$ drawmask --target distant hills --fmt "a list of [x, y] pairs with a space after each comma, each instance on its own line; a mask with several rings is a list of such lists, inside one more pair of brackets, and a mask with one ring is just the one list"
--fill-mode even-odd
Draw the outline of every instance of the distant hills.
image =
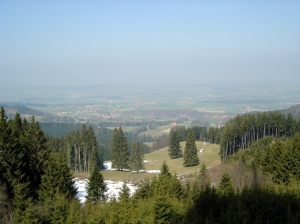
[[294, 118], [298, 120], [300, 117], [300, 104], [296, 104], [298, 105], [293, 105], [292, 107], [285, 109], [281, 110], [281, 112], [287, 116], [290, 113]]
[[32, 116], [32, 115], [36, 117], [42, 117], [39, 119], [36, 120], [40, 120], [44, 122], [50, 122], [69, 123], [75, 123], [75, 121], [72, 117], [54, 115], [51, 113], [46, 113], [38, 110], [32, 109], [26, 106], [18, 104], [8, 103], [0, 103], [0, 107], [4, 107], [5, 110], [7, 115], [10, 119], [14, 117], [14, 114], [18, 112], [19, 113], [22, 115], [27, 115]]
[[[54, 115], [51, 113], [47, 113], [27, 107], [25, 104], [16, 102], [6, 102], [4, 103], [0, 103], [0, 107], [4, 106], [6, 113], [9, 118], [13, 118], [14, 114], [18, 112], [23, 115], [27, 115], [40, 116], [42, 117], [41, 121], [46, 122], [51, 122], [74, 123], [75, 121], [72, 117]], [[290, 113], [297, 121], [300, 117], [300, 104], [296, 104], [289, 108], [281, 110], [278, 110], [286, 116]]]

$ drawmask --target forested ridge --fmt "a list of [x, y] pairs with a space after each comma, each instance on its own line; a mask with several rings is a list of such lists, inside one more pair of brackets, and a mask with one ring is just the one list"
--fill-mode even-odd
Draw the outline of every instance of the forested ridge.
[[268, 112], [259, 112], [252, 114], [237, 115], [236, 117], [228, 121], [224, 127], [222, 128], [220, 142], [220, 155], [222, 160], [226, 160], [229, 156], [235, 153], [239, 150], [243, 150], [251, 145], [250, 144], [263, 138], [268, 136], [284, 138], [288, 138], [294, 135], [295, 133], [300, 131], [300, 118], [297, 122], [290, 113], [286, 116], [282, 113], [278, 111], [270, 111]]

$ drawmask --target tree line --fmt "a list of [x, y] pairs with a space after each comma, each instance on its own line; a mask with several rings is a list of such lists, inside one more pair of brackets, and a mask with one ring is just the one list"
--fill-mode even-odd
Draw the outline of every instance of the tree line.
[[133, 140], [130, 144], [130, 147], [129, 145], [126, 137], [123, 130], [119, 127], [114, 129], [111, 139], [111, 149], [110, 147], [111, 156], [112, 168], [117, 168], [118, 170], [129, 169], [139, 172], [139, 170], [145, 169], [144, 168], [144, 153], [141, 145], [137, 140]]
[[103, 163], [102, 152], [104, 151], [101, 145], [98, 145], [92, 126], [87, 126], [83, 124], [80, 130], [73, 131], [67, 135], [63, 137], [50, 138], [50, 147], [55, 151], [63, 153], [66, 156], [68, 165], [73, 172], [90, 172], [91, 168], [95, 164], [101, 168], [103, 167]]
[[[169, 135], [164, 135], [159, 137], [153, 144], [150, 151], [153, 151], [169, 146], [174, 140], [175, 137], [176, 141], [182, 142], [180, 141], [185, 141], [189, 130], [192, 130], [196, 141], [205, 141], [214, 144], [219, 144], [220, 142], [220, 138], [222, 130], [222, 128], [215, 127], [211, 127], [207, 128], [206, 126], [195, 126], [188, 128], [184, 127], [186, 126], [177, 125], [177, 126], [171, 128], [170, 131]], [[173, 136], [175, 131], [177, 136]], [[173, 135], [172, 139], [169, 138]]]
[[267, 112], [258, 112], [254, 114], [237, 115], [236, 117], [228, 121], [222, 130], [220, 141], [220, 155], [222, 160], [225, 160], [229, 156], [235, 153], [239, 150], [243, 150], [248, 147], [252, 143], [267, 136], [278, 137], [284, 138], [285, 137], [290, 137], [300, 130], [300, 120], [296, 121], [290, 113], [287, 117], [278, 111], [271, 111]]

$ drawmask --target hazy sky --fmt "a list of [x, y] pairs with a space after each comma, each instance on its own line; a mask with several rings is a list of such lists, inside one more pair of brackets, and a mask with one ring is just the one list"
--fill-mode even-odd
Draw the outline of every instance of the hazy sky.
[[300, 4], [299, 0], [228, 1], [174, 1], [168, 0], [140, 1], [100, 1], [66, 0], [32, 1], [0, 0], [0, 87], [11, 86], [95, 85], [128, 84], [201, 84], [215, 82], [221, 83], [242, 82], [272, 82], [283, 83], [287, 80], [300, 83]]

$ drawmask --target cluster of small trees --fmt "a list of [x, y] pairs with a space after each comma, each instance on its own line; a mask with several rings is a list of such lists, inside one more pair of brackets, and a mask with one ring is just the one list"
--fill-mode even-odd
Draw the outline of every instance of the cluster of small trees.
[[236, 153], [239, 149], [243, 150], [247, 147], [253, 142], [263, 138], [267, 136], [278, 137], [289, 137], [294, 135], [294, 133], [299, 132], [300, 128], [300, 121], [297, 122], [290, 114], [286, 117], [278, 111], [272, 111], [268, 112], [260, 112], [252, 114], [239, 115], [229, 121], [224, 127], [222, 131], [220, 142], [220, 155], [222, 160], [224, 160], [230, 155]]
[[66, 156], [69, 167], [71, 168], [73, 172], [90, 172], [93, 165], [95, 162], [99, 167], [103, 167], [103, 163], [102, 152], [102, 147], [98, 145], [92, 126], [87, 126], [83, 124], [79, 130], [73, 131], [67, 135], [63, 137], [50, 138], [50, 146], [54, 152], [55, 151], [62, 152]]
[[186, 136], [179, 137], [180, 131], [182, 132], [184, 131], [181, 131], [186, 129], [182, 126], [178, 128], [177, 127], [171, 128], [170, 133], [169, 142], [168, 153], [171, 159], [173, 159], [178, 158], [183, 156], [184, 163], [182, 164], [185, 166], [192, 166], [197, 165], [199, 164], [199, 160], [197, 152], [196, 141], [194, 135], [193, 129], [189, 129], [185, 140], [186, 140], [185, 148], [184, 150], [184, 154], [182, 154], [182, 152], [180, 144], [180, 140]]
[[134, 170], [138, 172], [142, 169], [144, 168], [144, 155], [141, 144], [136, 140], [132, 141], [130, 145], [130, 151], [129, 149], [127, 139], [125, 136], [124, 132], [120, 127], [114, 129], [111, 139], [111, 148], [110, 152], [111, 156], [112, 168], [117, 168], [118, 170], [129, 169]]

